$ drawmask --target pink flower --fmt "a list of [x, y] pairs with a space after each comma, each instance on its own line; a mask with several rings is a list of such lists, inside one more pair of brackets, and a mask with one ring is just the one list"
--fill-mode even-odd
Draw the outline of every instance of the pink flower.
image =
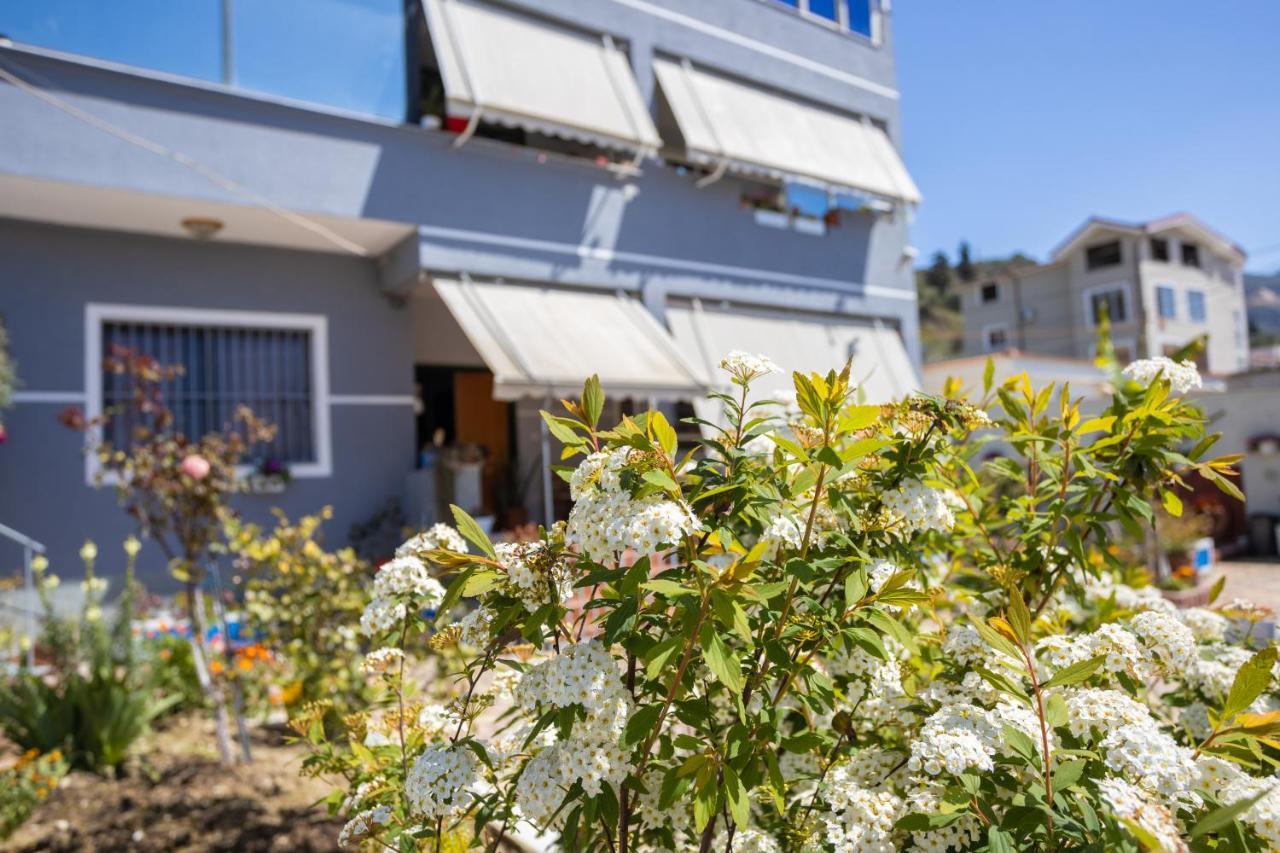
[[0, 424], [0, 445], [6, 442], [8, 437], [7, 435], [7, 431], [3, 424]]
[[210, 463], [202, 456], [195, 453], [184, 458], [181, 464], [181, 469], [183, 473], [195, 480], [202, 480], [210, 473]]

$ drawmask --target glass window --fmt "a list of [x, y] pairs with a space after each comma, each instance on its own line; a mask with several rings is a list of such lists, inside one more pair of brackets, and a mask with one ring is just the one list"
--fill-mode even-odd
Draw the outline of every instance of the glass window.
[[1116, 240], [1089, 247], [1086, 251], [1086, 269], [1093, 270], [1118, 265], [1122, 262], [1121, 243]]
[[847, 13], [846, 22], [849, 29], [854, 32], [870, 37], [872, 33], [872, 0], [845, 0]]
[[984, 348], [986, 353], [993, 353], [1002, 351], [1008, 348], [1009, 344], [1007, 327], [1003, 326], [993, 326], [986, 329], [984, 333]]
[[1198, 244], [1184, 242], [1181, 245], [1181, 258], [1183, 265], [1194, 267], [1200, 267], [1200, 257]]
[[1170, 259], [1169, 250], [1169, 241], [1164, 238], [1152, 238], [1150, 241], [1151, 256], [1153, 260], [1166, 262]]
[[1090, 296], [1091, 320], [1095, 326], [1101, 324], [1104, 314], [1112, 324], [1127, 322], [1127, 305], [1126, 292], [1122, 289], [1111, 289], [1095, 292]]
[[837, 4], [837, 0], [808, 0], [808, 11], [814, 15], [829, 20], [834, 21], [838, 21]]
[[[276, 437], [264, 451], [283, 463], [316, 462], [316, 443], [313, 427], [312, 351], [311, 332], [298, 329], [246, 328], [164, 323], [107, 321], [102, 326], [103, 355], [124, 348], [148, 355], [167, 365], [181, 365], [184, 373], [165, 383], [162, 395], [174, 414], [174, 430], [194, 439], [233, 422], [237, 407], [243, 405], [277, 427]], [[132, 390], [126, 377], [104, 371], [102, 386], [104, 411], [131, 399]], [[128, 446], [132, 426], [126, 417], [111, 418], [107, 439], [118, 446]]]
[[1176, 306], [1175, 293], [1173, 289], [1167, 286], [1159, 286], [1156, 288], [1159, 317], [1163, 319], [1171, 319], [1176, 318]]
[[0, 3], [3, 12], [0, 31], [15, 41], [174, 74], [211, 81], [222, 80], [221, 39], [221, 0], [131, 0], [125, 3], [107, 3], [100, 0], [41, 0], [37, 2]]
[[997, 282], [987, 282], [982, 285], [981, 292], [981, 303], [986, 304], [996, 302], [999, 298], [999, 286]]
[[399, 121], [405, 119], [406, 105], [403, 0], [273, 0], [269, 2], [238, 2], [234, 4], [233, 57], [233, 83], [244, 88]]
[[1194, 290], [1187, 291], [1188, 307], [1188, 314], [1190, 319], [1195, 322], [1207, 322], [1207, 309], [1204, 291]]

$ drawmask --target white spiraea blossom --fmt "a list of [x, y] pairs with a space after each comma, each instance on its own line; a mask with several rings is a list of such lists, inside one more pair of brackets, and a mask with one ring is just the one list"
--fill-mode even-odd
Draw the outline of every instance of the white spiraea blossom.
[[829, 807], [823, 816], [826, 841], [837, 850], [861, 853], [891, 853], [899, 847], [894, 842], [894, 823], [905, 814], [905, 802], [889, 789], [871, 790], [859, 783], [858, 774], [842, 764], [831, 768], [824, 782], [822, 794]]
[[883, 504], [893, 522], [906, 535], [919, 531], [948, 531], [955, 525], [953, 494], [946, 490], [930, 488], [919, 481], [912, 479], [903, 483], [895, 490], [885, 493], [882, 497]]
[[468, 613], [457, 623], [460, 629], [459, 642], [468, 647], [479, 650], [488, 646], [492, 634], [491, 629], [495, 614], [487, 605], [480, 605]]
[[387, 672], [400, 663], [405, 658], [402, 650], [392, 647], [384, 647], [367, 653], [361, 667], [366, 674], [379, 674]]
[[500, 588], [502, 592], [521, 601], [527, 611], [533, 612], [546, 603], [564, 603], [573, 593], [573, 578], [568, 562], [562, 559], [557, 559], [551, 548], [544, 542], [510, 542], [495, 544], [496, 560], [502, 567]]
[[1178, 612], [1179, 617], [1191, 631], [1198, 642], [1220, 642], [1224, 640], [1231, 623], [1228, 619], [1220, 614], [1206, 608], [1192, 607]]
[[343, 827], [338, 838], [338, 846], [344, 847], [352, 843], [358, 842], [368, 837], [376, 831], [377, 827], [386, 825], [391, 822], [392, 812], [389, 806], [384, 805], [379, 806], [360, 812], [351, 818]]
[[1159, 375], [1168, 381], [1173, 391], [1183, 393], [1202, 387], [1202, 381], [1196, 365], [1190, 361], [1176, 362], [1166, 356], [1136, 360], [1122, 370], [1124, 376], [1141, 385], [1150, 385]]
[[1180, 853], [1189, 849], [1181, 836], [1177, 821], [1165, 805], [1155, 800], [1142, 788], [1124, 779], [1109, 777], [1099, 781], [1098, 786], [1103, 799], [1117, 816], [1133, 821], [1154, 837], [1160, 844], [1161, 849], [1170, 853]]
[[1176, 674], [1189, 667], [1197, 655], [1196, 640], [1192, 630], [1175, 615], [1157, 611], [1148, 611], [1137, 614], [1129, 620], [1127, 627], [1142, 643], [1165, 674]]
[[445, 589], [430, 573], [425, 563], [413, 556], [396, 557], [381, 567], [374, 579], [372, 598], [361, 616], [361, 629], [366, 635], [375, 636], [399, 626], [412, 609], [435, 609], [444, 598]]
[[966, 703], [956, 703], [941, 708], [928, 717], [910, 748], [911, 752], [907, 765], [908, 770], [934, 776], [944, 774], [958, 775], [973, 770], [989, 773], [994, 767], [993, 759], [1001, 736], [1001, 728], [997, 726], [986, 709]]
[[466, 553], [468, 549], [466, 541], [456, 529], [444, 523], [436, 523], [427, 530], [412, 537], [397, 548], [395, 553], [396, 557], [414, 556], [419, 557], [425, 552], [441, 549], [462, 553]]
[[740, 382], [747, 382], [759, 377], [779, 372], [778, 366], [763, 354], [752, 354], [738, 350], [733, 350], [720, 361], [719, 366]]
[[453, 745], [446, 747], [428, 747], [414, 761], [405, 780], [405, 793], [413, 814], [430, 819], [455, 817], [465, 812], [475, 799], [471, 789], [480, 781], [480, 764], [474, 753], [465, 745]]

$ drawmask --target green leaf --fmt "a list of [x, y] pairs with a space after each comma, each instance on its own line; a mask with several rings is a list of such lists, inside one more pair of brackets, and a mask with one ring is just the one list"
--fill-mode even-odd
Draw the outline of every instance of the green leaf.
[[1223, 720], [1233, 717], [1250, 706], [1270, 684], [1273, 668], [1278, 654], [1274, 646], [1267, 646], [1259, 651], [1239, 668], [1235, 677], [1221, 715]]
[[1214, 583], [1209, 592], [1207, 603], [1211, 605], [1218, 599], [1224, 589], [1227, 578], [1224, 574]]
[[589, 425], [593, 428], [598, 424], [603, 408], [605, 397], [598, 375], [592, 375], [584, 384], [581, 401], [583, 412]]
[[624, 737], [624, 745], [642, 743], [656, 724], [661, 711], [661, 704], [650, 704], [636, 710], [627, 722]]
[[677, 597], [697, 594], [695, 590], [686, 587], [674, 581], [666, 579], [653, 579], [640, 584], [640, 587], [660, 594], [669, 597]]
[[996, 631], [979, 618], [972, 618], [971, 623], [986, 642], [996, 650], [1012, 658], [1020, 663], [1023, 663], [1022, 656], [1016, 646], [1008, 639]]
[[1015, 853], [1014, 841], [1012, 836], [1007, 832], [995, 826], [990, 826], [988, 830], [988, 846], [987, 848], [990, 853]]
[[578, 434], [569, 424], [573, 422], [554, 416], [544, 410], [540, 410], [540, 414], [550, 433], [559, 441], [567, 447], [575, 447], [582, 446], [585, 442], [584, 437]]
[[724, 686], [734, 693], [739, 693], [743, 686], [740, 664], [711, 624], [704, 624], [700, 632], [700, 642], [704, 660], [711, 671]]
[[815, 453], [815, 458], [820, 462], [830, 467], [839, 468], [843, 466], [843, 462], [837, 452], [831, 446], [824, 446]]
[[1059, 763], [1055, 766], [1052, 774], [1053, 786], [1056, 792], [1066, 789], [1077, 782], [1082, 776], [1087, 765], [1085, 760], [1078, 759]]
[[699, 831], [704, 829], [716, 812], [716, 808], [719, 797], [719, 792], [714, 775], [709, 781], [698, 789], [695, 796], [694, 807], [695, 825]]
[[1105, 654], [1090, 659], [1072, 664], [1060, 670], [1041, 686], [1044, 689], [1067, 686], [1083, 682], [1096, 672], [1106, 660]]
[[1196, 838], [1219, 830], [1227, 826], [1261, 799], [1271, 793], [1272, 788], [1265, 788], [1255, 794], [1227, 805], [1215, 809], [1204, 816], [1192, 827], [1189, 834], [1191, 838]]
[[673, 478], [665, 471], [658, 469], [651, 469], [644, 472], [642, 477], [644, 481], [656, 486], [662, 490], [674, 493], [678, 495], [680, 491], [679, 487]]
[[458, 529], [462, 536], [478, 548], [490, 558], [496, 559], [496, 553], [488, 537], [473, 518], [466, 512], [459, 507], [451, 504], [450, 508], [455, 520]]
[[1009, 591], [1010, 605], [1008, 610], [1009, 622], [1013, 627], [1021, 644], [1029, 647], [1031, 639], [1031, 625], [1030, 614], [1020, 593], [1015, 589]]
[[669, 423], [661, 411], [654, 410], [650, 414], [648, 423], [660, 447], [669, 455], [673, 455], [677, 447], [677, 435], [675, 430]]
[[844, 588], [845, 610], [851, 610], [865, 596], [869, 588], [869, 584], [865, 570], [860, 568], [850, 573], [845, 580]]
[[732, 767], [725, 765], [723, 769], [724, 776], [725, 790], [730, 812], [734, 822], [739, 828], [746, 828], [750, 820], [750, 802], [747, 790]]
[[1180, 498], [1173, 492], [1165, 489], [1161, 494], [1162, 502], [1165, 509], [1172, 517], [1181, 517], [1183, 510], [1183, 504]]
[[984, 395], [990, 392], [993, 384], [995, 365], [992, 357], [988, 356], [984, 367], [983, 376], [983, 391]]
[[1035, 743], [1026, 733], [1010, 725], [1005, 725], [1002, 730], [1005, 741], [1012, 750], [1031, 764], [1038, 766], [1039, 758]]
[[685, 638], [680, 635], [673, 635], [652, 648], [645, 654], [646, 666], [646, 677], [651, 680], [656, 678], [663, 670], [672, 657], [683, 648]]
[[975, 669], [981, 677], [998, 690], [1021, 699], [1029, 704], [1031, 699], [1023, 688], [1006, 675], [985, 668], [977, 665]]

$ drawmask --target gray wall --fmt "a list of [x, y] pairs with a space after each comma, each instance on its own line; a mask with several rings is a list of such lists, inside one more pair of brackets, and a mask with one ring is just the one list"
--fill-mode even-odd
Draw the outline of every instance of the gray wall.
[[[33, 390], [84, 391], [84, 305], [96, 302], [325, 314], [328, 319], [332, 394], [412, 394], [412, 361], [408, 313], [380, 294], [371, 263], [338, 256], [241, 246], [216, 245], [38, 225], [0, 219], [0, 258], [4, 258], [0, 303], [23, 386]], [[53, 568], [65, 577], [78, 572], [77, 549], [87, 536], [115, 563], [120, 540], [131, 530], [110, 489], [96, 491], [86, 484], [79, 437], [55, 420], [67, 403], [23, 402], [5, 414], [10, 440], [0, 447], [0, 521], [50, 545]], [[370, 516], [387, 498], [399, 495], [404, 473], [412, 467], [415, 441], [412, 409], [402, 405], [332, 405], [333, 476], [294, 480], [282, 496], [238, 496], [234, 505], [252, 519], [267, 520], [273, 504], [296, 516], [336, 501], [336, 515], [326, 528], [330, 542], [344, 544], [349, 526]], [[145, 564], [150, 580], [165, 579], [154, 553]], [[12, 565], [17, 549], [0, 550], [0, 566]], [[120, 566], [103, 565], [104, 573], [119, 572]]]

